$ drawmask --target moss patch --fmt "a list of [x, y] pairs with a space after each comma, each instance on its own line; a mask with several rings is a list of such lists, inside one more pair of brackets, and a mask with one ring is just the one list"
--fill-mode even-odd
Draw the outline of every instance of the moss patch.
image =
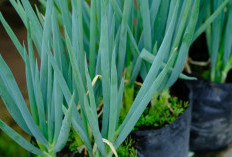
[[129, 136], [117, 150], [117, 153], [119, 157], [137, 157], [138, 155], [137, 156], [137, 151], [133, 146], [133, 141], [131, 137]]
[[158, 129], [167, 126], [175, 121], [186, 109], [189, 106], [187, 102], [177, 101], [179, 100], [175, 97], [171, 97], [168, 91], [164, 91], [159, 95], [157, 99], [156, 98], [152, 100], [151, 104], [153, 104], [146, 108], [144, 112], [137, 123], [134, 129], [135, 130], [143, 130]]

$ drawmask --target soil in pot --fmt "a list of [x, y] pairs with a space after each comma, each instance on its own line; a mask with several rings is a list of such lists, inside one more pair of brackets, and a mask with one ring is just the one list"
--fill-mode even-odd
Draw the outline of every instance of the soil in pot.
[[148, 157], [146, 156], [153, 157], [184, 157], [188, 156], [188, 149], [190, 125], [191, 113], [191, 107], [186, 103], [178, 102], [177, 98], [172, 98], [167, 91], [161, 94], [155, 103], [154, 107], [150, 105], [145, 111], [139, 120], [134, 130], [131, 134], [132, 137], [135, 141], [135, 147], [137, 150], [138, 156], [143, 157]]
[[192, 114], [191, 138], [190, 143], [191, 150], [198, 151], [204, 151], [219, 150], [224, 148], [228, 146], [232, 141], [232, 84], [226, 83], [225, 84], [215, 83], [203, 79], [199, 79], [195, 81], [187, 81], [187, 85], [189, 86], [190, 90], [190, 96], [189, 94], [190, 103], [193, 109]]

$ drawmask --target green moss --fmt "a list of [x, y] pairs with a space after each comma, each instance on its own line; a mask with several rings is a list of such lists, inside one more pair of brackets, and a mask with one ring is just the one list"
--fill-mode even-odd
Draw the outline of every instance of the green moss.
[[124, 143], [117, 149], [117, 153], [119, 157], [137, 157], [137, 151], [133, 146], [133, 141], [130, 136], [124, 141]]
[[78, 134], [72, 129], [69, 134], [68, 142], [67, 144], [69, 148], [70, 151], [74, 154], [78, 154], [82, 152], [82, 150], [80, 149], [83, 145], [83, 143], [80, 138]]
[[[133, 141], [131, 137], [129, 136], [117, 150], [117, 153], [119, 157], [137, 157], [137, 151], [133, 146]], [[73, 131], [71, 131], [69, 135], [68, 143], [67, 144], [69, 149], [72, 153], [74, 155], [78, 155], [82, 153], [83, 155], [83, 152], [80, 152], [81, 145], [82, 147], [83, 145], [83, 144], [79, 136]]]
[[146, 108], [146, 109], [140, 118], [135, 127], [134, 130], [141, 130], [158, 129], [166, 126], [174, 122], [185, 110], [188, 106], [188, 104], [187, 102], [177, 101], [179, 100], [175, 97], [171, 97], [168, 91], [164, 91], [159, 95], [157, 99], [155, 97], [152, 101], [151, 104], [154, 104]]

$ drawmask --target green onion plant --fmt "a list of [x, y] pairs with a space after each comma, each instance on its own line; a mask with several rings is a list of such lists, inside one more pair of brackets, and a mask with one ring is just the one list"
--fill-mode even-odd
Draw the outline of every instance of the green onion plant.
[[210, 59], [211, 67], [207, 76], [211, 81], [221, 83], [225, 83], [229, 70], [230, 72], [231, 66], [231, 57], [230, 53], [231, 49], [230, 32], [229, 25], [230, 23], [229, 18], [230, 20], [231, 1], [229, 0], [211, 1], [206, 1], [202, 0], [200, 6], [201, 6], [199, 16], [197, 24], [197, 30], [194, 36], [193, 42], [194, 41], [203, 33], [207, 34], [206, 35], [206, 37], [209, 54]]
[[217, 9], [220, 5], [224, 4], [224, 7], [227, 2], [227, 4], [223, 11], [221, 11], [214, 22], [207, 28], [206, 32], [206, 36], [209, 54], [211, 62], [210, 79], [212, 81], [221, 83], [225, 83], [228, 73], [231, 70], [232, 66], [232, 54], [231, 56], [232, 48], [232, 32], [231, 28], [232, 24], [232, 2], [231, 0], [227, 1], [221, 0], [218, 1], [214, 0], [210, 2], [212, 3], [208, 3], [206, 10], [206, 17]]
[[[132, 0], [124, 1], [108, 0], [95, 1], [93, 0], [89, 9], [85, 9], [90, 13], [84, 11], [84, 7], [88, 7], [85, 2], [79, 3], [72, 1], [72, 11], [68, 12], [68, 7], [62, 8], [68, 4], [57, 5], [61, 20], [61, 24], [65, 30], [65, 39], [71, 64], [73, 75], [73, 79], [77, 88], [80, 105], [80, 116], [74, 114], [72, 122], [74, 130], [78, 133], [88, 151], [90, 156], [112, 155], [129, 134], [148, 104], [155, 92], [160, 91], [167, 86], [173, 84], [178, 77], [183, 68], [185, 57], [187, 53], [193, 37], [199, 9], [199, 1], [186, 1], [184, 5], [179, 1], [175, 1], [172, 5], [173, 12], [169, 17], [170, 22], [163, 34], [161, 41], [157, 47], [156, 53], [153, 58], [152, 65], [146, 65], [150, 66], [144, 79], [143, 85], [139, 91], [133, 103], [122, 124], [118, 124], [120, 109], [122, 105], [122, 98], [124, 83], [124, 79], [121, 79], [126, 63], [129, 58], [136, 60], [141, 51], [150, 52], [144, 48], [139, 49], [139, 46], [133, 33], [134, 25], [132, 20], [134, 16], [133, 12], [138, 12], [135, 8], [136, 6]], [[101, 79], [100, 90], [91, 86], [91, 81], [97, 75], [101, 75]], [[103, 98], [103, 115], [99, 118], [101, 123], [100, 128], [96, 108], [100, 105], [99, 98]], [[185, 13], [178, 11], [188, 6], [188, 13], [179, 20], [181, 28], [177, 28], [177, 18]], [[83, 65], [84, 55], [88, 59], [89, 66], [86, 62], [84, 67]], [[87, 87], [80, 86], [87, 83]], [[176, 38], [175, 44], [171, 41]], [[88, 69], [91, 73], [88, 77]], [[146, 1], [145, 8], [148, 4], [148, 1]], [[177, 32], [178, 38], [174, 37]], [[82, 94], [78, 91], [85, 91]], [[88, 18], [84, 17], [89, 17], [90, 22], [88, 22]], [[74, 56], [79, 53], [78, 57]], [[78, 38], [74, 36], [78, 34]], [[109, 145], [107, 148], [105, 144]]]
[[[1, 96], [12, 116], [22, 129], [30, 135], [35, 137], [38, 147], [31, 144], [1, 121], [0, 128], [24, 148], [35, 154], [46, 156], [53, 156], [65, 146], [69, 133], [71, 122], [73, 130], [77, 133], [88, 152], [89, 156], [108, 156], [117, 155], [116, 150], [128, 136], [155, 93], [159, 92], [173, 84], [178, 77], [189, 78], [181, 73], [186, 59], [188, 50], [193, 40], [199, 12], [200, 0], [175, 0], [171, 1], [147, 0], [140, 1], [126, 0], [91, 0], [90, 5], [84, 0], [71, 0], [70, 7], [68, 1], [60, 0], [40, 0], [46, 9], [44, 17], [38, 9], [34, 10], [28, 0], [10, 0], [23, 22], [28, 31], [28, 48], [20, 44], [13, 32], [1, 14], [0, 19], [23, 59], [25, 63], [29, 98], [30, 102], [30, 110], [27, 106], [8, 67], [2, 58], [0, 58], [0, 88]], [[139, 72], [144, 81], [121, 125], [119, 122], [125, 81], [123, 73], [126, 67], [132, 60], [133, 64], [131, 80], [136, 80]], [[144, 56], [151, 62], [142, 62], [140, 56]], [[35, 57], [33, 44], [39, 54], [39, 58]], [[96, 80], [99, 76], [100, 80]]]
[[[21, 93], [12, 73], [2, 57], [0, 55], [0, 94], [5, 105], [12, 117], [21, 128], [29, 135], [35, 138], [36, 146], [26, 140], [20, 135], [0, 119], [0, 128], [15, 141], [25, 149], [32, 153], [43, 156], [56, 156], [56, 153], [60, 151], [65, 145], [68, 139], [68, 135], [71, 125], [71, 120], [74, 107], [75, 94], [74, 92], [68, 101], [63, 100], [63, 95], [54, 70], [46, 54], [51, 51], [51, 45], [54, 51], [54, 57], [59, 65], [60, 69], [65, 65], [63, 57], [64, 55], [60, 48], [62, 42], [60, 37], [59, 40], [52, 40], [51, 35], [52, 31], [55, 38], [60, 36], [59, 29], [54, 12], [52, 1], [48, 1], [45, 18], [43, 19], [43, 23], [40, 22], [35, 13], [28, 0], [18, 1], [10, 0], [11, 4], [15, 7], [24, 24], [27, 29], [27, 49], [24, 45], [21, 45], [16, 36], [0, 12], [0, 20], [22, 58], [25, 64], [27, 88], [29, 99], [29, 104], [26, 103]], [[35, 57], [34, 44], [39, 55], [39, 59]], [[68, 110], [63, 114], [62, 108]]]
[[[170, 25], [172, 16], [174, 12], [175, 6], [179, 1], [162, 1], [158, 0], [148, 1], [140, 1], [138, 0], [132, 8], [132, 12], [130, 15], [130, 19], [134, 19], [134, 24], [130, 24], [130, 29], [128, 31], [129, 38], [127, 44], [127, 49], [132, 53], [127, 53], [127, 66], [126, 79], [130, 79], [130, 84], [125, 86], [124, 97], [125, 101], [123, 105], [124, 108], [123, 113], [127, 112], [130, 107], [134, 92], [134, 83], [140, 75], [143, 81], [145, 79], [150, 68], [164, 39]], [[171, 76], [166, 80], [165, 87], [163, 88], [168, 88], [175, 82], [177, 78], [191, 80], [196, 78], [189, 77], [179, 72], [183, 70], [188, 53], [188, 48], [191, 44], [189, 44], [185, 49], [182, 41], [183, 41], [187, 35], [188, 22], [193, 14], [191, 10], [194, 1], [189, 0], [185, 0], [180, 2], [176, 20], [174, 28], [174, 32], [171, 40], [169, 44], [166, 48], [170, 51], [177, 51], [177, 57], [173, 65], [170, 69], [169, 75]], [[191, 42], [192, 43], [213, 21], [223, 9], [228, 2], [228, 1], [220, 5], [204, 22], [200, 15], [198, 21], [196, 28], [192, 28], [194, 36]], [[168, 53], [164, 58], [164, 62], [161, 62], [161, 66], [164, 67], [167, 60], [171, 53]], [[203, 14], [204, 9], [200, 9], [200, 14]], [[200, 1], [200, 6], [202, 6], [204, 2], [206, 1]], [[172, 75], [171, 71], [175, 71]]]
[[[170, 19], [173, 13], [175, 1], [158, 1], [152, 0], [154, 1], [149, 2], [147, 6], [150, 5], [150, 15], [148, 12], [146, 15], [140, 11], [143, 10], [138, 8], [139, 15], [134, 15], [136, 18], [136, 25], [134, 25], [133, 31], [135, 42], [137, 43], [138, 47], [135, 46], [133, 47], [135, 51], [139, 56], [134, 53], [133, 57], [133, 72], [131, 76], [131, 83], [135, 83], [134, 82], [139, 74], [142, 78], [146, 78], [146, 71], [148, 71], [150, 67], [149, 65], [152, 63], [159, 48], [164, 38], [165, 32], [166, 32], [170, 22]], [[209, 5], [212, 2], [201, 0], [200, 3], [200, 15], [194, 32], [193, 42], [205, 31], [209, 28], [210, 24], [217, 23], [215, 19], [219, 17], [222, 12], [225, 8], [227, 14], [230, 6], [229, 0], [225, 0], [217, 3], [217, 6], [210, 10]], [[179, 11], [177, 20], [175, 28], [174, 40], [172, 42], [172, 46], [177, 47], [177, 48], [181, 46], [181, 40], [183, 37], [184, 30], [187, 28], [186, 23], [188, 22], [188, 18], [191, 16], [191, 12], [189, 10], [193, 2], [187, 1], [181, 2], [181, 8]], [[181, 74], [179, 76], [180, 79], [186, 79], [190, 80], [194, 78]], [[148, 37], [151, 35], [146, 35], [147, 38], [144, 39], [144, 32], [148, 32], [145, 34], [151, 34], [152, 37]], [[227, 71], [226, 74], [227, 75], [230, 65], [227, 66], [224, 71]], [[142, 7], [142, 2], [138, 1], [137, 0], [138, 6]], [[146, 18], [151, 19], [147, 22], [143, 23]], [[226, 20], [223, 25], [230, 24]], [[184, 68], [184, 60], [180, 67]], [[230, 16], [226, 15], [226, 19], [228, 20]], [[144, 19], [140, 16], [144, 15]], [[145, 26], [149, 24], [150, 22], [150, 26]], [[185, 50], [185, 57], [187, 53]], [[181, 56], [183, 54], [177, 53]], [[227, 38], [230, 36], [228, 33]], [[226, 9], [224, 6], [228, 6]], [[207, 35], [211, 37], [213, 35]], [[151, 41], [148, 39], [151, 38]], [[179, 57], [177, 58], [183, 58]]]

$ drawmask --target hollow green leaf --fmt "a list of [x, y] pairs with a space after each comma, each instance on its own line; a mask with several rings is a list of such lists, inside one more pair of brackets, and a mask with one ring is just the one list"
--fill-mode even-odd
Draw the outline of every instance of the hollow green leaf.
[[124, 2], [124, 6], [122, 18], [122, 21], [120, 29], [120, 35], [118, 56], [117, 65], [118, 75], [120, 79], [122, 74], [123, 73], [125, 61], [126, 54], [126, 50], [127, 34], [127, 28], [128, 24], [129, 12], [131, 10], [132, 0], [127, 0], [125, 1]]
[[141, 9], [142, 18], [143, 22], [144, 42], [144, 48], [148, 50], [149, 51], [151, 51], [152, 47], [151, 32], [151, 24], [150, 19], [149, 4], [148, 0], [140, 0], [141, 2], [140, 11]]
[[0, 80], [0, 94], [3, 101], [8, 111], [11, 115], [12, 117], [21, 128], [27, 133], [31, 135], [31, 133], [28, 127], [27, 126], [26, 122], [24, 120], [20, 111], [18, 107], [14, 101], [14, 100], [9, 92], [2, 79], [1, 77]]
[[96, 0], [92, 0], [91, 3], [91, 9], [90, 13], [91, 13], [90, 19], [91, 17], [90, 24], [90, 46], [89, 59], [89, 63], [90, 67], [89, 65], [90, 74], [91, 78], [93, 78], [95, 74], [96, 68], [96, 59], [97, 55], [96, 40], [96, 36], [97, 32], [96, 27], [97, 22], [96, 19]]
[[102, 79], [103, 97], [104, 102], [103, 109], [102, 129], [102, 134], [103, 138], [105, 138], [107, 137], [107, 133], [109, 122], [110, 104], [110, 69], [108, 68], [109, 66], [109, 41], [108, 32], [104, 30], [108, 30], [108, 24], [106, 8], [107, 7], [106, 4], [105, 0], [101, 0], [101, 37], [100, 42], [101, 60], [101, 67]]
[[225, 7], [228, 3], [229, 1], [230, 0], [225, 0], [212, 15], [208, 18], [207, 19], [196, 31], [193, 38], [192, 42], [193, 42], [202, 34], [215, 19], [216, 17], [217, 19], [217, 17]]
[[182, 43], [179, 52], [179, 54], [174, 67], [173, 70], [173, 71], [167, 85], [169, 87], [177, 80], [179, 72], [180, 74], [184, 67], [184, 66], [187, 56], [189, 48], [191, 44], [193, 38], [194, 32], [196, 25], [199, 13], [199, 8], [200, 0], [196, 0], [194, 3], [191, 14], [193, 15], [190, 18], [190, 20], [184, 34], [184, 36], [181, 43]]
[[19, 53], [23, 59], [24, 61], [25, 59], [24, 55], [24, 51], [23, 47], [14, 33], [8, 24], [5, 20], [1, 12], [0, 13], [0, 20], [9, 36], [14, 44], [14, 45], [17, 49]]
[[57, 142], [55, 146], [54, 151], [57, 152], [61, 151], [65, 146], [68, 140], [68, 138], [71, 126], [71, 121], [72, 117], [73, 109], [75, 103], [74, 102], [74, 95], [76, 94], [73, 94], [71, 99], [69, 103], [69, 107], [65, 115], [64, 120], [63, 120], [61, 129], [58, 137]]
[[117, 109], [118, 109], [117, 105], [118, 92], [118, 88], [117, 81], [118, 83], [117, 76], [117, 72], [115, 60], [116, 60], [115, 47], [112, 55], [111, 70], [111, 76], [110, 99], [110, 109], [109, 120], [109, 124], [108, 137], [109, 141], [114, 142], [114, 135], [116, 126], [117, 118]]
[[39, 130], [30, 113], [24, 100], [22, 95], [12, 74], [9, 68], [3, 59], [1, 55], [0, 57], [0, 76], [3, 81], [4, 85], [6, 86], [14, 101], [19, 109], [22, 116], [31, 132], [34, 137], [44, 145], [47, 146], [47, 141], [43, 135]]
[[[40, 40], [42, 39], [41, 56], [40, 74], [40, 83], [42, 94], [42, 100], [44, 104], [45, 111], [46, 113], [47, 107], [47, 102], [46, 104], [47, 96], [47, 89], [48, 79], [47, 81], [48, 75], [48, 60], [47, 56], [46, 51], [50, 51], [50, 49], [48, 45], [52, 45], [50, 44], [51, 36], [51, 17], [53, 6], [53, 0], [47, 0], [47, 6], [45, 16], [45, 21], [44, 25], [43, 34], [42, 38]], [[33, 30], [33, 27], [32, 28]]]
[[33, 32], [33, 36], [36, 38], [33, 39], [36, 46], [38, 50], [39, 56], [41, 52], [42, 40], [41, 41], [43, 33], [42, 28], [42, 27], [33, 9], [29, 1], [27, 0], [23, 0], [20, 2], [22, 2], [26, 15], [29, 19], [31, 23], [33, 31], [34, 30], [36, 30], [36, 32]]
[[102, 136], [99, 129], [98, 125], [97, 125], [98, 123], [96, 118], [94, 118], [94, 114], [95, 115], [93, 111], [89, 105], [87, 98], [85, 96], [85, 106], [84, 104], [85, 108], [87, 117], [89, 124], [90, 127], [93, 133], [93, 135], [94, 137], [99, 150], [100, 150], [101, 153], [105, 156], [107, 156], [106, 153], [104, 144], [102, 140]]

